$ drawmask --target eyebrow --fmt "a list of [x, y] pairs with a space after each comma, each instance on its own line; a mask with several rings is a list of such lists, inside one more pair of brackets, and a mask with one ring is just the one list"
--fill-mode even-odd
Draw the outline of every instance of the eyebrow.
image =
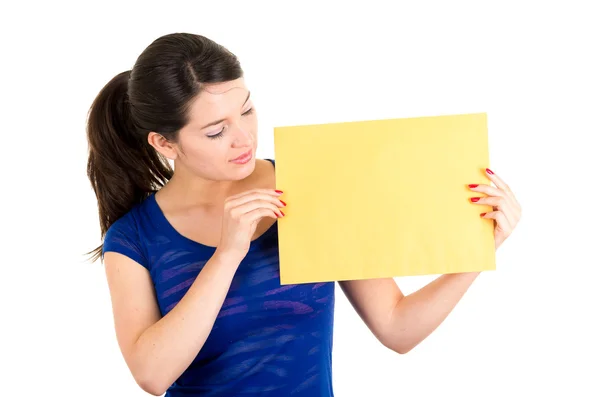
[[[204, 129], [211, 126], [218, 124], [226, 120], [227, 119], [221, 119], [214, 121], [207, 124], [201, 127], [200, 130]], [[249, 91], [247, 96], [246, 99], [242, 105], [242, 107], [247, 103], [250, 96], [250, 91]]]

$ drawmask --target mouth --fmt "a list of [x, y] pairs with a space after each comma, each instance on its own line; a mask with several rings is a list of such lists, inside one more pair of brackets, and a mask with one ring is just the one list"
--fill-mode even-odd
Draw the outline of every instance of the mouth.
[[230, 162], [237, 164], [244, 164], [248, 162], [252, 157], [252, 149], [249, 150], [240, 156], [234, 159], [230, 160]]

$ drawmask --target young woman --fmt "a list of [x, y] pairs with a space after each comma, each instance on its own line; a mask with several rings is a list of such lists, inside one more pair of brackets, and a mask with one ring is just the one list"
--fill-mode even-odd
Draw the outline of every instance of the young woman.
[[[280, 286], [276, 219], [285, 216], [282, 192], [275, 185], [275, 162], [256, 159], [257, 137], [257, 116], [237, 58], [225, 48], [203, 36], [179, 33], [159, 37], [144, 50], [131, 70], [118, 74], [101, 90], [90, 109], [87, 130], [89, 145], [88, 175], [97, 197], [103, 244], [93, 251], [93, 259], [103, 258], [111, 297], [117, 340], [128, 367], [139, 386], [153, 395], [184, 396], [288, 396], [332, 396], [332, 347], [334, 283], [324, 283]], [[406, 354], [432, 332], [444, 320], [476, 278], [477, 273], [443, 275], [413, 294], [404, 296], [392, 279], [341, 281], [340, 286], [366, 324], [385, 347]], [[493, 185], [471, 186], [473, 191], [487, 194], [474, 204], [492, 205], [495, 211], [482, 215], [495, 221], [496, 249], [510, 234], [520, 219], [520, 206], [505, 182], [488, 170]], [[167, 160], [174, 161], [174, 171]]]

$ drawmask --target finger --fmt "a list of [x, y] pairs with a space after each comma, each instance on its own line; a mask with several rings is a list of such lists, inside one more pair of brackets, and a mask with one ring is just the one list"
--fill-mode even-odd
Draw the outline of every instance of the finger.
[[259, 200], [268, 201], [278, 206], [285, 206], [285, 204], [276, 196], [260, 191], [259, 192], [255, 192], [245, 195], [233, 200], [229, 200], [226, 204], [226, 208], [235, 208], [246, 204], [253, 201]]
[[504, 214], [500, 211], [494, 211], [483, 214], [481, 217], [487, 219], [494, 219], [500, 232], [505, 232], [503, 233], [509, 234], [512, 228], [508, 220]]
[[483, 205], [487, 205], [493, 207], [495, 211], [499, 211], [503, 213], [512, 226], [516, 225], [518, 218], [514, 205], [509, 199], [503, 196], [499, 197], [495, 196], [493, 197], [484, 197], [474, 198], [475, 201], [471, 200], [474, 204]]
[[480, 192], [486, 194], [490, 196], [506, 196], [506, 193], [502, 190], [497, 187], [489, 185], [483, 184], [476, 184], [478, 185], [472, 184], [474, 185], [468, 185], [468, 186], [471, 191]]
[[277, 219], [281, 216], [279, 216], [273, 211], [269, 209], [265, 208], [257, 208], [245, 214], [244, 217], [247, 217], [247, 221], [250, 222], [256, 222], [265, 217], [269, 217], [272, 218]]
[[514, 194], [507, 183], [503, 180], [495, 173], [490, 169], [486, 167], [486, 174], [491, 181], [501, 190], [505, 192], [508, 197], [512, 199], [520, 212], [520, 205], [516, 199]]
[[500, 196], [505, 197], [515, 204], [515, 206], [520, 209], [520, 206], [517, 201], [513, 194], [504, 191], [497, 187], [484, 184], [472, 184], [468, 186], [471, 191], [480, 192], [486, 194], [490, 196]]
[[258, 208], [264, 208], [269, 209], [283, 217], [283, 214], [279, 208], [284, 206], [281, 203], [278, 205], [268, 200], [257, 199], [245, 203], [232, 209], [231, 212], [232, 216], [236, 217], [241, 217], [248, 213], [253, 211]]
[[509, 186], [496, 174], [491, 170], [488, 168], [486, 168], [486, 174], [488, 177], [497, 187], [506, 192], [512, 194], [512, 193]]
[[241, 199], [245, 197], [249, 197], [254, 196], [258, 194], [265, 194], [274, 197], [280, 197], [283, 192], [272, 189], [251, 189], [234, 195], [227, 198], [226, 202], [235, 201]]
[[283, 192], [272, 189], [263, 189], [258, 188], [254, 189], [251, 189], [229, 197], [228, 198], [230, 201], [238, 199], [242, 197], [248, 196], [253, 194], [260, 193], [267, 194], [276, 197], [280, 197]]
[[481, 205], [485, 205], [495, 207], [499, 207], [497, 206], [503, 205], [505, 198], [501, 196], [490, 196], [486, 197], [471, 197], [470, 200], [473, 204]]

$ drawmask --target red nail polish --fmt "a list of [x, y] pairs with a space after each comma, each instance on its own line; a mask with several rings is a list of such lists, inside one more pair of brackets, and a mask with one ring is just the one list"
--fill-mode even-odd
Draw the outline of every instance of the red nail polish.
[[478, 186], [478, 184], [470, 184], [468, 185], [470, 188], [474, 188]]
[[285, 206], [288, 205], [282, 200], [279, 201]]
[[275, 190], [276, 193], [282, 194], [284, 192], [280, 190]]
[[282, 211], [280, 211], [283, 216], [285, 216], [285, 213]]
[[485, 213], [481, 213], [480, 216], [483, 217], [487, 214]]
[[481, 199], [478, 197], [473, 197], [469, 200], [471, 200], [471, 202], [477, 202]]
[[486, 172], [489, 174], [493, 175], [495, 173], [493, 172], [488, 168], [486, 168]]

